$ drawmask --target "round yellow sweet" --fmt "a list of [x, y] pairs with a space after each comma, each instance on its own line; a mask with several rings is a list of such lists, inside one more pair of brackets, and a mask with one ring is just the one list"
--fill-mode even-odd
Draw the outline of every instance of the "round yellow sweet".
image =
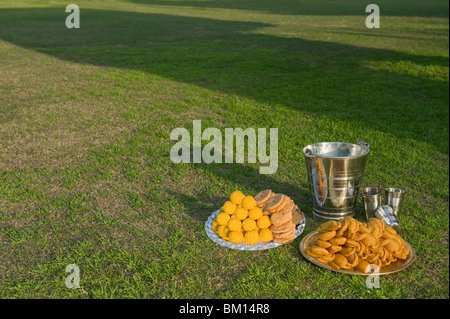
[[245, 242], [252, 245], [258, 242], [259, 240], [259, 235], [257, 230], [253, 230], [245, 232], [244, 239]]
[[[226, 226], [225, 225], [222, 229], [221, 234], [220, 236], [225, 240], [229, 240], [229, 233], [230, 231], [228, 227]], [[221, 227], [220, 225], [219, 227]]]
[[249, 212], [248, 214], [250, 219], [256, 220], [263, 216], [263, 212], [262, 212], [261, 208], [257, 207], [252, 208], [254, 209], [249, 210]]
[[244, 208], [238, 207], [235, 211], [233, 215], [238, 219], [243, 220], [247, 218], [248, 216], [248, 210]]
[[238, 219], [233, 217], [233, 218], [230, 219], [227, 225], [230, 231], [241, 231], [242, 227], [242, 223], [241, 220]]
[[259, 229], [264, 229], [270, 227], [271, 225], [270, 217], [266, 215], [262, 215], [256, 222]]
[[233, 214], [235, 210], [237, 205], [234, 203], [230, 201], [226, 201], [223, 205], [222, 210], [226, 213], [230, 215], [232, 215]]
[[257, 229], [257, 227], [256, 223], [253, 219], [247, 218], [242, 222], [242, 226], [245, 231], [249, 231]]
[[268, 228], [264, 228], [259, 231], [259, 238], [263, 241], [265, 242], [273, 240], [273, 235], [272, 231]]
[[242, 241], [244, 237], [243, 232], [239, 231], [230, 231], [228, 235], [229, 239], [229, 241], [236, 244], [241, 242]]
[[217, 231], [217, 229], [219, 225], [217, 222], [217, 220], [213, 220], [211, 226], [214, 231]]
[[220, 225], [227, 225], [227, 224], [230, 219], [230, 215], [224, 212], [221, 212], [217, 215], [216, 220], [219, 226]]
[[242, 206], [247, 209], [249, 210], [252, 209], [257, 206], [257, 202], [256, 201], [253, 197], [254, 196], [245, 196], [242, 200]]
[[225, 229], [226, 225], [219, 225], [217, 228], [217, 233], [221, 238], [224, 234], [224, 227]]
[[241, 202], [245, 196], [241, 191], [237, 190], [233, 192], [232, 192], [230, 196], [230, 201], [236, 204], [236, 205], [241, 203]]

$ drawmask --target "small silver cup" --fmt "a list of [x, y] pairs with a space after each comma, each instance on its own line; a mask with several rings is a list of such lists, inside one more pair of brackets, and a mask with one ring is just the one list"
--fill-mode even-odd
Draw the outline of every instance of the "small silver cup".
[[398, 217], [399, 219], [399, 213], [401, 209], [403, 203], [404, 189], [398, 188], [386, 188], [385, 191], [385, 197], [384, 204], [387, 205], [391, 206], [393, 208], [393, 212], [397, 219]]
[[361, 195], [363, 200], [364, 208], [367, 220], [374, 217], [375, 210], [382, 204], [381, 198], [382, 194], [382, 189], [378, 187], [376, 187], [370, 186], [372, 187], [367, 187], [362, 190], [362, 194]]
[[395, 215], [392, 207], [388, 205], [382, 205], [377, 208], [375, 212], [375, 217], [381, 220], [386, 226], [391, 227], [397, 231], [398, 232], [400, 232], [402, 228], [398, 220]]

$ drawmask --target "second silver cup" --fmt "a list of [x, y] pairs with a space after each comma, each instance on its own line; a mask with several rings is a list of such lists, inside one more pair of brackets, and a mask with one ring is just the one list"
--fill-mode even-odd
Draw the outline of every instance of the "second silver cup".
[[405, 193], [404, 189], [398, 188], [386, 188], [385, 191], [385, 199], [384, 204], [392, 207], [394, 215], [395, 215], [398, 219], [400, 214], [399, 213], [402, 207], [403, 201], [404, 191]]

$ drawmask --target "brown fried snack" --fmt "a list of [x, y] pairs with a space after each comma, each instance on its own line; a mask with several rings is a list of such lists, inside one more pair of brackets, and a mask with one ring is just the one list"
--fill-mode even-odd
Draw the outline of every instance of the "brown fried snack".
[[287, 243], [294, 240], [297, 227], [301, 222], [304, 216], [302, 212], [290, 197], [283, 194], [276, 194], [269, 190], [264, 190], [257, 194], [255, 197], [257, 204], [262, 210], [263, 214], [270, 216], [271, 225], [270, 229], [273, 235], [273, 241], [279, 243]]
[[288, 197], [289, 196], [283, 195], [282, 201], [277, 207], [272, 209], [269, 208], [269, 210], [272, 210], [273, 214], [275, 212], [279, 212], [283, 211], [292, 212], [293, 210], [294, 205], [293, 201]]
[[277, 223], [273, 224], [272, 222], [272, 226], [270, 226], [271, 231], [276, 233], [280, 233], [284, 232], [293, 228], [295, 228], [295, 224], [293, 222], [291, 218], [284, 223]]
[[272, 231], [274, 238], [278, 238], [279, 239], [281, 238], [286, 239], [290, 239], [290, 238], [294, 239], [294, 237], [296, 230], [295, 225], [292, 224], [293, 226], [283, 231]]
[[276, 238], [274, 237], [273, 241], [276, 243], [284, 244], [292, 242], [295, 238], [295, 236], [291, 236], [293, 237], [285, 238]]
[[258, 208], [259, 207], [263, 207], [268, 200], [271, 196], [273, 194], [271, 190], [270, 189], [266, 189], [259, 192], [254, 198], [257, 203]]
[[282, 212], [276, 212], [271, 214], [270, 218], [273, 225], [279, 224], [283, 224], [287, 222], [292, 220], [292, 212], [284, 211], [280, 211]]
[[300, 224], [304, 216], [302, 211], [295, 205], [292, 214], [292, 220], [293, 222], [296, 226]]
[[280, 206], [283, 203], [285, 195], [281, 194], [277, 194], [269, 198], [264, 207], [270, 212], [272, 212], [276, 211], [276, 208]]

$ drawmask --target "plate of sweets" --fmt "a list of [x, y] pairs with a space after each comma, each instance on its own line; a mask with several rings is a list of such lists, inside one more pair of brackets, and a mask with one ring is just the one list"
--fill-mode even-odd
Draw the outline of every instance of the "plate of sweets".
[[416, 255], [414, 249], [393, 228], [386, 226], [379, 218], [371, 218], [365, 223], [350, 217], [347, 217], [339, 221], [330, 220], [322, 224], [302, 239], [299, 247], [301, 253], [306, 259], [320, 267], [337, 272], [359, 275], [368, 275], [374, 272], [383, 275], [393, 273], [404, 270], [414, 262]]
[[277, 194], [268, 189], [260, 191], [256, 196], [244, 195], [241, 191], [237, 190], [231, 193], [228, 200], [223, 204], [221, 208], [215, 211], [210, 215], [205, 224], [205, 230], [209, 238], [219, 245], [233, 249], [242, 250], [263, 250], [277, 247], [283, 244], [292, 242], [296, 238], [303, 232], [306, 222], [304, 214], [289, 196], [282, 194]]

